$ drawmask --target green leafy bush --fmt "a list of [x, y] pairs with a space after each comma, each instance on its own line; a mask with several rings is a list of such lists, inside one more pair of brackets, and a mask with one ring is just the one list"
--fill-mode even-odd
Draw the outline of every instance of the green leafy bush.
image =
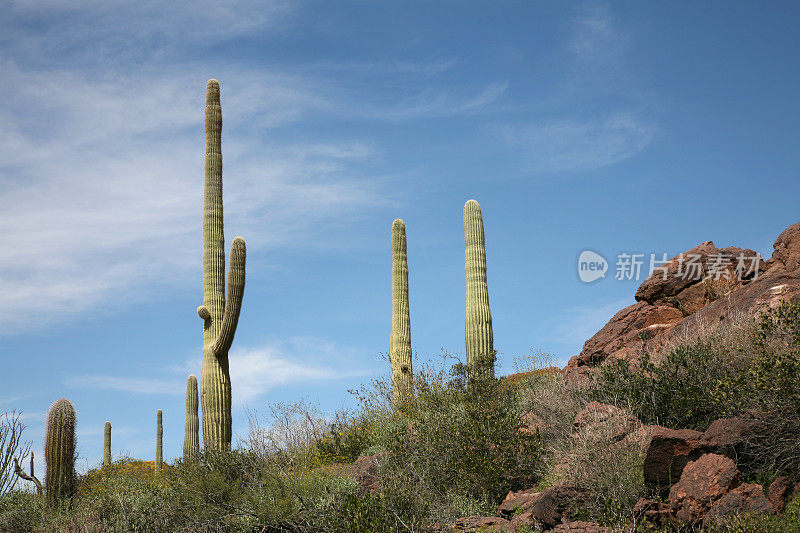
[[[529, 488], [535, 480], [535, 470], [540, 451], [540, 440], [535, 436], [521, 431], [520, 412], [516, 389], [502, 386], [501, 380], [485, 376], [469, 379], [465, 366], [458, 364], [448, 371], [423, 369], [415, 377], [415, 396], [402, 406], [401, 415], [405, 422], [405, 430], [386, 445], [391, 456], [383, 478], [394, 483], [394, 489], [423, 494], [428, 502], [482, 502], [486, 511], [499, 503], [508, 491]], [[441, 509], [435, 513], [439, 519], [447, 519], [448, 509]]]
[[[716, 419], [747, 414], [758, 419], [758, 430], [746, 444], [738, 463], [752, 478], [762, 480], [779, 474], [796, 472], [800, 463], [800, 303], [785, 302], [778, 307], [762, 314], [757, 320], [747, 319], [721, 324], [679, 344], [670, 347], [660, 354], [643, 353], [640, 366], [633, 369], [627, 362], [621, 361], [603, 367], [591, 394], [594, 399], [628, 408], [644, 422], [675, 428], [688, 428], [704, 430]], [[653, 355], [660, 356], [657, 364]]]

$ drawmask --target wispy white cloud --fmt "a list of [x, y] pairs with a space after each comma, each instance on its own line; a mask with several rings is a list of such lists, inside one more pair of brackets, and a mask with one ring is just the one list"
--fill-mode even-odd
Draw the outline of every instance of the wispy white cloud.
[[[289, 384], [323, 382], [369, 375], [372, 369], [356, 363], [356, 356], [352, 348], [344, 347], [326, 339], [305, 337], [293, 337], [287, 339], [275, 340], [253, 347], [233, 347], [229, 355], [231, 379], [234, 401], [238, 405], [260, 397], [276, 387]], [[65, 385], [78, 388], [112, 390], [137, 394], [158, 394], [179, 395], [185, 392], [185, 376], [190, 373], [200, 376], [200, 364], [197, 357], [166, 369], [176, 375], [175, 379], [159, 379], [93, 374], [74, 375], [66, 378]]]
[[[90, 62], [101, 61], [109, 56], [117, 58], [145, 55], [153, 59], [172, 57], [176, 48], [203, 47], [238, 36], [266, 29], [273, 33], [283, 32], [299, 4], [282, 0], [239, 0], [199, 1], [175, 0], [166, 3], [86, 0], [71, 2], [60, 0], [45, 0], [34, 2], [11, 2], [4, 6], [4, 24], [0, 23], [17, 56], [24, 54], [42, 59], [67, 54]], [[35, 36], [30, 33], [31, 21], [44, 30]]]
[[526, 159], [533, 173], [584, 171], [603, 167], [630, 158], [643, 150], [651, 141], [655, 132], [655, 126], [647, 120], [632, 113], [620, 112], [603, 118], [591, 119], [572, 118], [500, 127], [496, 130], [501, 138], [518, 149], [520, 154]]
[[293, 338], [287, 340], [274, 342], [261, 347], [233, 349], [230, 355], [231, 380], [235, 403], [240, 404], [257, 398], [275, 387], [292, 383], [323, 382], [368, 375], [370, 370], [356, 364], [349, 350], [324, 339], [310, 338]]
[[634, 157], [648, 146], [656, 136], [657, 126], [652, 113], [652, 95], [640, 89], [636, 74], [629, 66], [627, 54], [631, 40], [629, 33], [620, 28], [608, 2], [595, 2], [579, 6], [566, 39], [564, 60], [567, 70], [556, 84], [551, 100], [533, 115], [523, 119], [519, 117], [503, 124], [489, 127], [489, 131], [511, 146], [533, 174], [552, 173], [570, 173], [594, 170]]
[[505, 93], [509, 85], [507, 81], [493, 83], [476, 91], [455, 93], [451, 90], [446, 90], [427, 88], [414, 95], [399, 98], [396, 102], [380, 103], [362, 108], [362, 113], [365, 118], [394, 121], [404, 121], [425, 118], [435, 118], [448, 116], [467, 115], [485, 111], [486, 107], [498, 101]]
[[184, 384], [177, 380], [166, 380], [91, 374], [87, 375], [71, 376], [65, 379], [65, 385], [76, 388], [110, 390], [141, 394], [155, 394], [176, 395], [183, 394]]
[[600, 70], [615, 69], [622, 66], [630, 41], [629, 35], [619, 29], [615, 23], [610, 4], [606, 2], [595, 2], [581, 6], [574, 20], [568, 46], [582, 69], [592, 69], [594, 75]]
[[[199, 214], [202, 203], [202, 128], [204, 87], [188, 71], [149, 77], [143, 86], [134, 74], [111, 83], [84, 78], [75, 72], [28, 71], [6, 60], [0, 91], [10, 96], [0, 103], [0, 117], [8, 134], [0, 138], [0, 248], [0, 334], [29, 330], [62, 320], [74, 320], [81, 312], [113, 299], [125, 305], [152, 294], [159, 284], [176, 282], [196, 270], [200, 244]], [[247, 128], [268, 128], [302, 114], [305, 105], [317, 105], [293, 93], [292, 79], [251, 73], [223, 99], [227, 128], [223, 139], [226, 167], [226, 228], [246, 237], [251, 251], [287, 243], [314, 243], [313, 229], [320, 220], [382, 205], [391, 198], [380, 193], [381, 179], [364, 179], [358, 167], [376, 155], [365, 143], [313, 141], [260, 144]], [[252, 87], [281, 86], [270, 98], [253, 98]]]

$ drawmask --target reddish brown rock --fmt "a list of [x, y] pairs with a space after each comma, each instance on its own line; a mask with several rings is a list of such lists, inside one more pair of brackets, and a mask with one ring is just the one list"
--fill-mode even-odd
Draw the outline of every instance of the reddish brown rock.
[[773, 510], [776, 514], [782, 513], [786, 506], [788, 500], [792, 493], [793, 484], [791, 482], [789, 476], [781, 476], [774, 480], [770, 485], [768, 491], [768, 498]]
[[[736, 269], [738, 265], [738, 257], [743, 256], [746, 267], [758, 255], [756, 251], [735, 247], [717, 248], [712, 241], [708, 241], [672, 258], [665, 265], [657, 265], [658, 269], [641, 284], [635, 295], [637, 301], [645, 301], [652, 304], [668, 304], [680, 309], [685, 291], [696, 285], [700, 284], [712, 265], [714, 278], [731, 282], [730, 288], [741, 285]], [[753, 276], [742, 275], [743, 281]]]
[[510, 521], [511, 526], [515, 528], [515, 530], [526, 528], [531, 528], [535, 526], [535, 520], [531, 512], [523, 512], [516, 515], [511, 518]]
[[597, 523], [580, 521], [570, 521], [572, 522], [567, 522], [557, 525], [552, 531], [555, 533], [612, 533], [612, 529], [601, 525]]
[[488, 533], [513, 532], [516, 528], [507, 520], [497, 517], [488, 517], [470, 516], [472, 517], [461, 518], [456, 521], [453, 529], [456, 531]]
[[752, 436], [757, 433], [760, 423], [755, 417], [748, 415], [715, 420], [703, 434], [696, 446], [705, 452], [719, 453], [731, 456], [735, 453], [742, 450]]
[[773, 245], [774, 251], [771, 261], [776, 264], [774, 266], [778, 269], [789, 271], [797, 270], [800, 265], [800, 222], [788, 227], [780, 234]]
[[359, 457], [354, 463], [356, 467], [357, 471], [356, 477], [361, 491], [373, 493], [380, 491], [378, 472], [382, 460], [385, 460], [388, 452], [383, 452], [372, 455]]
[[513, 516], [521, 511], [526, 511], [532, 504], [533, 500], [540, 494], [533, 489], [529, 489], [523, 491], [513, 492], [509, 492], [504, 501], [499, 505], [497, 514], [504, 518], [511, 519]]
[[562, 522], [565, 513], [572, 502], [580, 498], [581, 494], [576, 488], [566, 485], [555, 485], [535, 495], [530, 502], [526, 509], [532, 513], [532, 516], [536, 522], [546, 528], [551, 528]]
[[647, 317], [648, 313], [652, 312], [653, 306], [645, 302], [640, 302], [621, 309], [605, 326], [586, 342], [580, 354], [570, 361], [569, 366], [576, 367], [600, 363], [614, 354], [626, 355], [635, 353], [636, 347], [642, 343], [637, 334]]
[[720, 518], [743, 513], [758, 514], [768, 513], [772, 511], [772, 507], [764, 494], [762, 485], [754, 484], [742, 484], [729, 492], [713, 503], [704, 520], [704, 524], [712, 524]]
[[[697, 328], [702, 324], [715, 323], [737, 312], [755, 314], [766, 308], [774, 308], [784, 300], [800, 299], [800, 222], [784, 230], [774, 244], [775, 251], [772, 258], [765, 262], [755, 251], [736, 247], [718, 248], [710, 240], [672, 258], [666, 265], [666, 279], [662, 270], [657, 270], [642, 283], [635, 295], [636, 303], [621, 310], [599, 331], [586, 342], [580, 354], [571, 359], [564, 371], [565, 380], [585, 381], [584, 373], [573, 369], [598, 365], [604, 361], [620, 359], [635, 361], [643, 341], [650, 350], [657, 349], [680, 335]], [[704, 279], [698, 279], [691, 270], [690, 259], [695, 255], [703, 266]], [[724, 267], [719, 269], [719, 274], [709, 275], [709, 267], [717, 257], [724, 258]]]
[[643, 464], [644, 480], [649, 487], [665, 490], [680, 478], [685, 466], [692, 459], [691, 455], [703, 434], [697, 431], [687, 429], [676, 430], [654, 425]]
[[675, 511], [676, 518], [681, 522], [696, 524], [701, 521], [714, 503], [739, 484], [740, 474], [732, 459], [716, 454], [705, 454], [695, 461], [688, 463], [684, 469], [679, 482], [670, 489], [669, 498], [669, 503]]

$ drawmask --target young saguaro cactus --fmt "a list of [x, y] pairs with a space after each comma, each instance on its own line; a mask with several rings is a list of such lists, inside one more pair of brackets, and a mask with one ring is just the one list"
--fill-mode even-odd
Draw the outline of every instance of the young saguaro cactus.
[[205, 185], [203, 223], [203, 279], [204, 289], [203, 304], [196, 310], [204, 322], [202, 373], [201, 378], [201, 394], [204, 446], [208, 449], [230, 449], [232, 436], [231, 393], [228, 352], [233, 340], [239, 318], [245, 282], [245, 267], [246, 251], [244, 238], [236, 237], [232, 242], [226, 299], [225, 278], [225, 259], [223, 221], [221, 134], [222, 124], [219, 82], [213, 79], [207, 83], [205, 121], [206, 144], [205, 165]]
[[183, 452], [184, 458], [193, 458], [199, 456], [199, 429], [198, 406], [198, 389], [196, 376], [190, 375], [187, 380], [186, 401], [185, 435]]
[[46, 466], [45, 485], [48, 504], [52, 506], [64, 498], [70, 498], [73, 494], [75, 486], [75, 439], [76, 417], [75, 409], [70, 401], [62, 398], [53, 403], [48, 413], [45, 446], [45, 460]]
[[471, 372], [484, 372], [490, 376], [494, 375], [494, 358], [492, 320], [490, 311], [486, 270], [486, 258], [484, 228], [481, 209], [477, 201], [471, 199], [465, 203], [463, 214], [465, 242], [466, 304], [465, 325], [465, 333], [467, 362]]
[[163, 448], [162, 446], [163, 440], [162, 411], [160, 408], [157, 412], [157, 432], [156, 449], [155, 462], [154, 467], [156, 472], [161, 471], [163, 463]]
[[110, 421], [106, 421], [104, 431], [104, 441], [103, 464], [104, 467], [110, 466], [111, 462], [111, 431], [112, 427]]
[[390, 350], [389, 350], [393, 389], [393, 399], [395, 403], [411, 391], [412, 383], [412, 354], [410, 328], [409, 292], [406, 237], [404, 220], [396, 219], [392, 225], [391, 241], [392, 255], [392, 328], [390, 338]]

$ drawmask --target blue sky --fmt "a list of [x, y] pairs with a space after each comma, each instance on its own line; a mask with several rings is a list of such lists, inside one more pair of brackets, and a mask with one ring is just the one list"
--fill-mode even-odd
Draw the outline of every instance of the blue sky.
[[207, 79], [218, 78], [222, 86], [226, 235], [248, 240], [247, 283], [239, 328], [230, 354], [234, 396], [234, 432], [243, 436], [247, 429], [246, 407], [264, 412], [269, 403], [307, 398], [328, 411], [354, 403], [346, 391], [385, 373], [390, 321], [390, 225], [398, 216], [407, 226], [413, 347], [422, 360], [444, 351], [463, 354], [464, 297], [462, 206], [471, 197], [482, 204], [486, 231], [490, 298], [501, 373], [513, 372], [513, 357], [537, 348], [554, 354], [563, 365], [615, 311], [632, 302], [638, 282], [606, 278], [587, 285], [578, 280], [575, 260], [583, 249], [598, 251], [612, 262], [618, 252], [677, 254], [703, 241], [754, 248], [768, 258], [777, 233], [798, 220], [800, 120], [799, 11], [795, 3], [685, 2], [225, 2], [49, 2], [0, 2], [0, 355], [0, 410], [23, 409], [30, 438], [40, 450], [45, 410], [59, 396], [73, 399], [79, 416], [78, 446], [84, 469], [100, 460], [104, 420], [114, 424], [114, 451], [153, 459], [156, 409], [164, 409], [165, 457], [182, 453], [185, 377], [200, 372], [202, 328], [194, 310], [202, 300], [201, 237], [204, 90]]

